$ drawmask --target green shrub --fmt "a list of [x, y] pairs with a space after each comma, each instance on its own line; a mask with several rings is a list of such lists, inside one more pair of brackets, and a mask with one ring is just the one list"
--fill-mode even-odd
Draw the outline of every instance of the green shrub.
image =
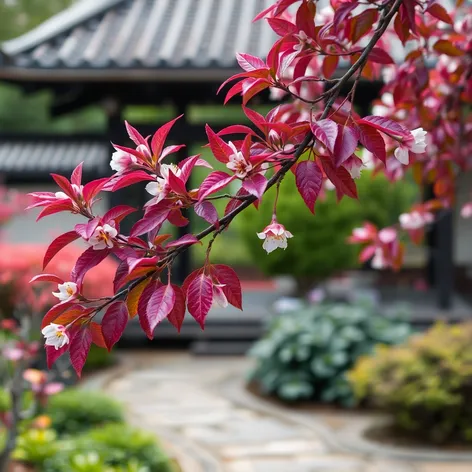
[[116, 402], [105, 395], [95, 392], [82, 390], [68, 389], [50, 398], [47, 408], [46, 413], [52, 419], [52, 427], [61, 435], [75, 434], [103, 424], [115, 422], [122, 422], [124, 419], [122, 407]]
[[3, 388], [0, 388], [0, 413], [4, 412], [9, 410], [10, 406], [10, 396], [8, 391]]
[[47, 430], [29, 429], [20, 435], [17, 439], [17, 445], [12, 457], [18, 460], [41, 467], [47, 459], [54, 457], [59, 452], [59, 444], [56, 440], [57, 436], [54, 430]]
[[264, 394], [273, 394], [286, 401], [309, 399], [324, 402], [336, 402], [348, 407], [354, 403], [354, 396], [345, 374], [354, 364], [358, 357], [371, 352], [377, 343], [394, 344], [404, 341], [410, 333], [410, 325], [402, 319], [400, 312], [396, 317], [386, 318], [377, 314], [373, 305], [366, 301], [359, 301], [355, 305], [339, 304], [324, 304], [308, 307], [301, 311], [289, 313], [277, 317], [271, 321], [268, 333], [254, 345], [251, 351], [252, 356], [256, 358], [256, 366], [250, 375], [250, 379], [255, 381]]
[[[110, 470], [124, 472], [172, 472], [174, 469], [165, 453], [157, 443], [154, 436], [129, 427], [123, 424], [109, 424], [103, 427], [94, 429], [64, 443], [60, 453], [46, 463], [48, 472], [76, 471], [85, 472], [95, 472], [95, 467], [101, 466], [103, 470]], [[82, 465], [90, 468], [77, 468], [77, 464]]]
[[324, 279], [339, 271], [350, 269], [356, 265], [358, 249], [355, 245], [347, 244], [346, 240], [353, 228], [361, 225], [364, 221], [369, 220], [381, 227], [394, 223], [400, 214], [407, 209], [415, 197], [414, 188], [405, 182], [399, 184], [389, 184], [384, 176], [372, 177], [369, 171], [364, 171], [363, 176], [357, 180], [359, 202], [345, 197], [338, 205], [334, 191], [327, 192], [325, 199], [320, 198], [316, 204], [316, 213], [314, 217], [306, 207], [297, 190], [294, 177], [289, 172], [280, 187], [280, 196], [277, 207], [277, 219], [295, 236], [290, 240], [286, 251], [278, 250], [268, 255], [263, 251], [261, 242], [256, 236], [271, 220], [275, 195], [275, 188], [269, 190], [258, 210], [253, 207], [247, 209], [244, 218], [236, 218], [235, 225], [245, 242], [254, 262], [268, 275], [290, 274], [297, 278], [301, 289], [318, 279]]
[[84, 366], [84, 371], [92, 371], [105, 368], [110, 366], [114, 364], [115, 360], [113, 353], [108, 351], [107, 349], [101, 348], [93, 344], [92, 343], [86, 362]]
[[372, 356], [361, 358], [348, 376], [358, 400], [383, 408], [391, 413], [398, 428], [437, 443], [453, 440], [472, 442], [472, 323], [452, 326], [438, 324], [422, 335], [411, 337], [405, 344], [395, 347], [379, 347]]

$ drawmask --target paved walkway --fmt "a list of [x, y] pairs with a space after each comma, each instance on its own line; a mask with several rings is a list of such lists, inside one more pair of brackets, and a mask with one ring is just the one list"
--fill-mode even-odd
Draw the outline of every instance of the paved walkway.
[[247, 393], [243, 387], [243, 380], [251, 362], [244, 358], [202, 358], [180, 353], [165, 353], [153, 351], [145, 353], [124, 352], [125, 361], [120, 370], [101, 388], [126, 405], [130, 422], [159, 435], [179, 461], [184, 472], [472, 472], [472, 463], [413, 463], [383, 459], [378, 456], [355, 454], [344, 451], [336, 443], [336, 429], [341, 427], [350, 415], [328, 415], [317, 417], [274, 407]]

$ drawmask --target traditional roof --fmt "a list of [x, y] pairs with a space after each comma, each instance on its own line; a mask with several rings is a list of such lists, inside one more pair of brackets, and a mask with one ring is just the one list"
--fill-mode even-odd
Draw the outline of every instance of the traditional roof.
[[0, 78], [14, 74], [15, 79], [33, 77], [48, 80], [52, 77], [76, 79], [95, 77], [100, 80], [106, 80], [117, 76], [116, 71], [120, 71], [119, 77], [133, 80], [158, 79], [166, 80], [181, 76], [186, 81], [211, 79], [218, 80], [228, 77], [228, 69], [239, 69], [235, 60], [235, 52], [245, 52], [264, 57], [276, 37], [265, 22], [252, 22], [254, 16], [269, 4], [271, 0], [82, 0], [48, 20], [33, 30], [2, 45], [3, 60], [0, 59]]
[[90, 176], [102, 176], [108, 174], [111, 151], [106, 141], [77, 140], [62, 140], [56, 137], [49, 139], [26, 139], [18, 137], [18, 138], [0, 139], [0, 174], [5, 175], [10, 178], [19, 178], [38, 179], [49, 178], [49, 173], [58, 173], [68, 175], [80, 162], [84, 162], [84, 173]]

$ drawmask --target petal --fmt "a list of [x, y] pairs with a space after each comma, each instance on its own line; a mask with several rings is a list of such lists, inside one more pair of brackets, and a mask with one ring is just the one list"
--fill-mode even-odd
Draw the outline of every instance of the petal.
[[259, 232], [261, 233], [256, 233], [259, 239], [266, 239], [266, 233], [264, 232]]
[[149, 182], [146, 186], [145, 188], [148, 193], [154, 196], [156, 196], [159, 192], [159, 187], [157, 182]]
[[288, 238], [292, 238], [293, 236], [294, 235], [290, 232], [286, 230], [285, 233], [285, 237]]
[[417, 142], [411, 146], [411, 151], [415, 153], [424, 153], [426, 149], [426, 143], [419, 143]]
[[265, 239], [263, 246], [263, 248], [268, 254], [278, 248], [278, 242], [276, 239], [269, 237]]
[[409, 156], [408, 149], [407, 149], [403, 147], [398, 147], [397, 149], [396, 147], [394, 154], [398, 161], [406, 166], [409, 162]]

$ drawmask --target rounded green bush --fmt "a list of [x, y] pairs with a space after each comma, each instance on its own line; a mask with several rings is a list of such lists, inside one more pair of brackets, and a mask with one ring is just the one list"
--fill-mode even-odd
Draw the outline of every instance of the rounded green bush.
[[410, 325], [401, 318], [405, 316], [386, 318], [376, 313], [373, 305], [366, 301], [360, 301], [354, 305], [342, 304], [324, 304], [312, 306], [298, 312], [286, 313], [272, 320], [267, 334], [255, 344], [250, 353], [256, 360], [256, 366], [250, 374], [250, 379], [256, 383], [263, 394], [272, 394], [286, 401], [295, 401], [305, 399], [330, 403], [339, 403], [348, 407], [355, 403], [352, 389], [347, 380], [346, 374], [360, 356], [371, 352], [377, 343], [396, 344], [404, 341], [411, 332]]
[[472, 442], [472, 322], [453, 326], [438, 324], [424, 334], [411, 337], [404, 345], [393, 347], [380, 347], [371, 355], [360, 359], [348, 376], [358, 401], [382, 408], [392, 413], [396, 427], [402, 430], [436, 443], [451, 441], [459, 441]]
[[[99, 466], [105, 471], [154, 472], [173, 472], [174, 468], [168, 457], [158, 444], [154, 436], [123, 424], [110, 424], [91, 430], [74, 439], [64, 442], [61, 452], [47, 462], [46, 467], [47, 472], [61, 472], [66, 471], [95, 472]], [[89, 468], [78, 468], [78, 465], [85, 465]]]
[[123, 409], [119, 403], [100, 393], [84, 390], [68, 389], [50, 398], [47, 408], [46, 413], [52, 420], [52, 428], [56, 430], [60, 435], [69, 435], [76, 434], [94, 427], [108, 423], [120, 422], [124, 421]]
[[264, 198], [258, 210], [253, 206], [245, 210], [245, 217], [235, 218], [235, 225], [247, 247], [255, 264], [268, 275], [290, 274], [297, 278], [300, 289], [318, 279], [324, 279], [339, 271], [350, 269], [356, 265], [358, 250], [357, 246], [348, 244], [346, 240], [354, 228], [361, 225], [368, 220], [381, 227], [387, 226], [397, 221], [400, 214], [407, 209], [415, 199], [416, 189], [406, 181], [399, 184], [390, 184], [384, 176], [373, 177], [369, 171], [364, 171], [362, 177], [356, 181], [358, 189], [359, 201], [345, 197], [338, 204], [335, 191], [328, 191], [324, 199], [320, 197], [316, 204], [314, 216], [310, 213], [298, 192], [293, 175], [288, 173], [281, 185], [277, 208], [277, 218], [294, 236], [289, 242], [287, 250], [277, 250], [267, 255], [255, 233], [262, 231], [271, 221], [275, 196], [275, 188], [270, 189]]

